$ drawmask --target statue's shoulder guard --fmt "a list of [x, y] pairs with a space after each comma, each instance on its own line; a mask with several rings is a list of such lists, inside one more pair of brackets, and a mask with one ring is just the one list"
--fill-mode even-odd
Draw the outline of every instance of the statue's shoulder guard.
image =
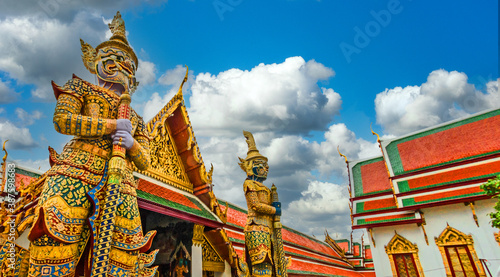
[[243, 185], [244, 191], [245, 194], [250, 191], [258, 192], [259, 191], [266, 190], [267, 192], [268, 188], [263, 185], [255, 181], [246, 179]]
[[84, 100], [84, 96], [90, 92], [92, 88], [91, 89], [92, 86], [88, 83], [81, 79], [75, 76], [73, 78], [66, 82], [65, 86], [60, 86], [52, 82], [55, 98], [58, 99], [61, 94], [68, 94], [73, 96], [79, 100], [83, 103]]

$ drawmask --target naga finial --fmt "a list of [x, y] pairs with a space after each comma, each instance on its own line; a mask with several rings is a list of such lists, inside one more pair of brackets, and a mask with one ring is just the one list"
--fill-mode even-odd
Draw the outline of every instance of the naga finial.
[[339, 146], [337, 146], [337, 148], [338, 152], [341, 157], [344, 157], [346, 165], [348, 162], [347, 157], [343, 154], [340, 152]]
[[5, 146], [7, 141], [9, 141], [8, 139], [4, 141], [3, 146], [3, 150], [5, 153], [5, 154], [2, 160], [3, 160], [3, 163], [1, 164], [5, 164], [8, 154], [8, 152], [6, 150]]
[[372, 134], [377, 136], [377, 141], [380, 145], [381, 139], [380, 141], [380, 136], [375, 132], [374, 132], [372, 128], [372, 124], [370, 124], [370, 127]]
[[186, 83], [188, 79], [188, 75], [189, 69], [187, 65], [185, 65], [186, 67], [186, 71], [185, 76], [180, 86], [177, 94], [180, 95], [184, 94], [183, 93], [182, 88], [183, 90], [183, 85]]

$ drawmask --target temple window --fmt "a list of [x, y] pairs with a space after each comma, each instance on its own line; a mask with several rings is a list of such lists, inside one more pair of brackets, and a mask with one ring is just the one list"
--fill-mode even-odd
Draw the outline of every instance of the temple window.
[[435, 238], [435, 242], [439, 249], [442, 256], [447, 277], [453, 277], [486, 276], [484, 270], [473, 246], [473, 240], [471, 235], [467, 235], [449, 226], [448, 225], [438, 238]]
[[417, 245], [412, 243], [405, 238], [400, 235], [396, 233], [387, 246], [385, 246], [385, 250], [388, 255], [391, 265], [393, 276], [398, 277], [424, 277], [424, 275], [420, 263], [418, 255], [418, 249]]

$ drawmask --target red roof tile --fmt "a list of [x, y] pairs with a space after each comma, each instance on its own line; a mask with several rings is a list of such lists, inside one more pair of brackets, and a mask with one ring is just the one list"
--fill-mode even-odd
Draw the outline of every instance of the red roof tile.
[[443, 163], [494, 151], [498, 151], [500, 147], [500, 116], [494, 116], [439, 132], [398, 144], [398, 148], [403, 166], [404, 170], [408, 171]]
[[142, 179], [139, 179], [138, 185], [138, 189], [144, 192], [149, 193], [168, 200], [197, 210], [202, 210], [184, 195], [174, 191]]
[[363, 186], [363, 193], [370, 193], [384, 190], [391, 189], [388, 172], [384, 161], [379, 161], [374, 163], [368, 164], [361, 166], [361, 174]]
[[444, 172], [437, 174], [430, 175], [419, 178], [411, 179], [407, 181], [410, 189], [412, 189], [424, 187], [459, 180], [496, 173], [500, 172], [500, 161], [490, 163], [478, 165], [464, 169], [461, 168], [450, 171]]
[[340, 257], [341, 256], [332, 249], [332, 248], [325, 244], [314, 241], [306, 237], [290, 231], [284, 228], [282, 230], [282, 234], [283, 238], [285, 241], [305, 247], [314, 251], [318, 251], [322, 253], [338, 257]]
[[363, 209], [362, 211], [357, 211], [356, 209], [356, 213], [365, 212], [376, 210], [391, 208], [395, 208], [396, 207], [394, 198], [392, 197], [388, 197], [390, 198], [386, 198], [368, 201], [364, 202]]
[[315, 264], [317, 263], [302, 261], [304, 260], [293, 259], [292, 264], [289, 269], [289, 270], [293, 271], [297, 271], [302, 272], [302, 276], [308, 273], [317, 273], [313, 275], [325, 274], [339, 276], [362, 276], [361, 274], [352, 270], [321, 264]]
[[25, 187], [29, 185], [32, 180], [37, 179], [34, 177], [32, 177], [17, 173], [15, 173], [15, 180], [16, 190], [19, 191], [20, 191], [21, 187], [21, 185]]

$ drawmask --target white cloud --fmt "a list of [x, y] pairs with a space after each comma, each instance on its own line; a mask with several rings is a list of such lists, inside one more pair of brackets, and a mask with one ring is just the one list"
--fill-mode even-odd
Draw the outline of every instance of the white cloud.
[[191, 87], [190, 108], [189, 112], [193, 123], [198, 133], [204, 135], [235, 135], [240, 133], [242, 128], [254, 131], [282, 132], [286, 133], [305, 134], [312, 130], [323, 130], [326, 126], [339, 111], [341, 104], [340, 95], [331, 89], [320, 88], [317, 83], [334, 75], [333, 70], [313, 60], [307, 62], [301, 57], [292, 57], [279, 64], [260, 64], [249, 71], [245, 71], [238, 69], [231, 69], [220, 73], [216, 76], [208, 73], [198, 74], [194, 83]]
[[27, 149], [39, 146], [33, 139], [29, 129], [24, 127], [18, 127], [11, 122], [7, 120], [7, 121], [0, 122], [0, 137], [1, 141], [9, 140], [8, 144], [10, 149]]
[[[158, 80], [159, 83], [163, 85], [171, 86], [171, 85], [179, 87], [185, 75], [186, 69], [181, 65], [177, 65], [174, 69], [170, 69], [165, 72], [161, 76]], [[193, 76], [191, 75], [189, 79], [193, 81]]]
[[498, 81], [492, 81], [487, 84], [486, 92], [478, 91], [473, 84], [468, 83], [468, 79], [466, 74], [455, 71], [449, 72], [442, 69], [433, 71], [429, 75], [427, 81], [420, 86], [408, 86], [404, 88], [398, 87], [392, 89], [388, 89], [376, 95], [375, 106], [377, 121], [383, 127], [386, 134], [391, 135], [401, 135], [438, 124], [447, 121], [462, 117], [487, 109], [500, 107], [500, 94], [498, 90]]
[[85, 69], [81, 60], [80, 37], [95, 46], [100, 42], [100, 38], [108, 27], [102, 23], [102, 18], [96, 14], [84, 12], [80, 12], [68, 23], [63, 23], [58, 20], [32, 16], [8, 17], [0, 21], [0, 37], [2, 37], [0, 44], [0, 70], [6, 72], [10, 78], [16, 79], [20, 83], [36, 85], [31, 93], [34, 98], [46, 101], [54, 99], [50, 84], [51, 79], [60, 84], [64, 84], [74, 73], [87, 80], [94, 80]]
[[23, 109], [18, 107], [15, 111], [16, 114], [21, 123], [21, 125], [26, 126], [32, 125], [35, 121], [43, 117], [43, 113], [37, 110], [36, 110], [31, 113], [29, 113]]
[[42, 0], [34, 2], [30, 0], [21, 0], [11, 1], [1, 0], [0, 4], [2, 8], [0, 11], [0, 17], [10, 16], [35, 15], [50, 18], [55, 18], [63, 22], [71, 21], [75, 14], [80, 11], [97, 12], [105, 13], [114, 15], [119, 10], [129, 10], [133, 8], [133, 13], [146, 7], [154, 8], [156, 9], [168, 1], [166, 0], [147, 0], [147, 6], [143, 5], [143, 1], [133, 0], [117, 0], [113, 1], [113, 5], [109, 5], [106, 1], [96, 0], [75, 1], [65, 0]]
[[335, 174], [339, 176], [343, 176], [347, 181], [347, 173], [345, 161], [338, 153], [337, 147], [339, 147], [341, 153], [347, 156], [349, 160], [362, 159], [381, 155], [377, 142], [369, 142], [361, 138], [357, 138], [354, 132], [348, 129], [346, 125], [342, 123], [336, 124], [330, 126], [328, 131], [324, 135], [325, 140], [319, 143], [314, 142], [313, 149], [318, 158], [317, 167], [318, 171], [324, 176], [330, 176]]
[[163, 98], [158, 92], [154, 92], [151, 96], [149, 100], [144, 104], [144, 110], [143, 115], [142, 115], [145, 121], [146, 122], [147, 122], [157, 114], [170, 100], [175, 94], [177, 91], [174, 89], [170, 89], [167, 93], [163, 94]]
[[29, 160], [14, 160], [14, 161], [16, 164], [24, 166], [24, 167], [36, 169], [41, 171], [44, 172], [50, 169], [50, 166], [49, 159], [45, 159], [37, 160], [27, 159]]
[[0, 79], [0, 103], [7, 103], [15, 101], [18, 98], [19, 94], [14, 91], [10, 86], [10, 84], [9, 82], [5, 82]]
[[326, 229], [335, 233], [346, 234], [350, 225], [349, 218], [349, 211], [348, 204], [349, 198], [346, 187], [327, 182], [311, 181], [308, 185], [307, 189], [301, 193], [301, 198], [289, 203], [284, 211], [284, 224], [295, 229], [300, 229], [307, 234], [323, 234]]
[[138, 81], [139, 81], [141, 86], [148, 85], [149, 85], [155, 82], [156, 78], [156, 70], [157, 72], [156, 66], [154, 63], [147, 61], [139, 60], [139, 66], [136, 73], [136, 77]]

